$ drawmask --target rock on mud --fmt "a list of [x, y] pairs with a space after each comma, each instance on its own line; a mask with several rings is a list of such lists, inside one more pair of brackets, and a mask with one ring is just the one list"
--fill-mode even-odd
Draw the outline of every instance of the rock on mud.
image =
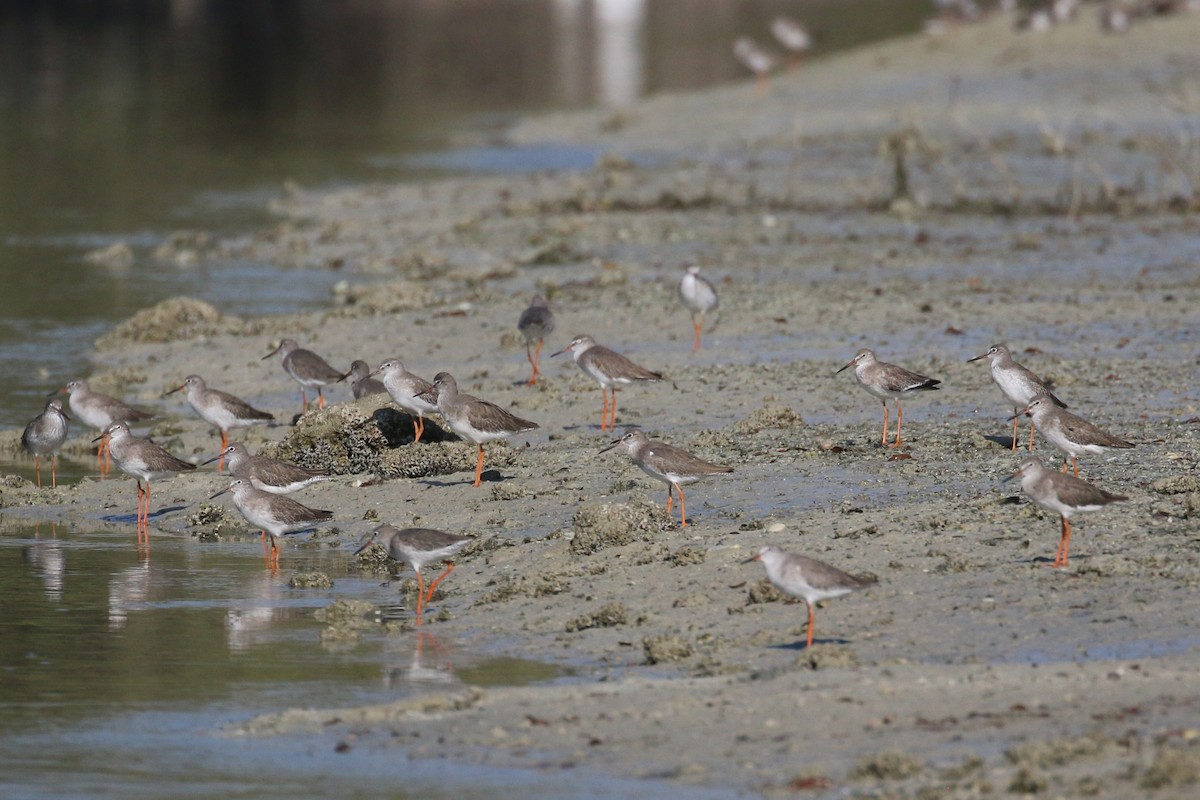
[[573, 519], [574, 534], [569, 547], [574, 554], [590, 555], [608, 547], [626, 545], [638, 540], [648, 540], [648, 534], [672, 528], [674, 524], [663, 505], [642, 502], [638, 503], [587, 503], [576, 512]]
[[151, 307], [138, 312], [115, 328], [95, 341], [96, 348], [101, 351], [117, 349], [123, 345], [131, 342], [148, 343], [161, 343], [189, 339], [199, 336], [241, 332], [244, 323], [238, 318], [221, 314], [214, 306], [202, 301], [185, 297], [178, 297], [165, 300]]

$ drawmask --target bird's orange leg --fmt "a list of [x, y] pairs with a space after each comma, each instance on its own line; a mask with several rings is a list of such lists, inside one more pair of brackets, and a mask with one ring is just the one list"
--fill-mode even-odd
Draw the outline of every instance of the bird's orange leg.
[[40, 464], [40, 455], [35, 454], [35, 467], [37, 487], [41, 489]]
[[617, 390], [615, 387], [610, 390], [611, 394], [611, 399], [609, 425], [609, 430], [610, 432], [615, 430], [615, 424], [617, 405]]
[[57, 453], [53, 453], [51, 459], [52, 481], [52, 488], [56, 488], [57, 484], [56, 479], [56, 475]]
[[1030, 452], [1034, 449], [1035, 424], [1031, 421], [1030, 425], [1029, 438], [1027, 449]]
[[424, 430], [423, 417], [418, 415], [413, 418], [414, 438], [413, 445], [419, 442]]
[[527, 357], [532, 367], [532, 373], [527, 385], [533, 385], [537, 384], [540, 371], [538, 366], [540, 358], [540, 351], [543, 345], [543, 340], [539, 340], [535, 350], [531, 355], [529, 344], [527, 341]]
[[475, 475], [474, 486], [477, 487], [481, 485], [481, 476], [484, 460], [484, 450], [481, 444], [477, 444], [478, 454]]
[[431, 583], [425, 593], [423, 604], [424, 606], [431, 600], [436, 589], [439, 583], [455, 569], [455, 564], [448, 562], [446, 569]]
[[681, 514], [680, 519], [681, 527], [687, 527], [688, 523], [686, 519], [685, 497], [681, 485], [675, 485], [675, 488], [678, 492], [680, 496], [680, 500]]
[[425, 597], [424, 581], [421, 573], [417, 569], [416, 574], [418, 581], [418, 589], [416, 611], [416, 622], [417, 626], [422, 626], [422, 615], [424, 607]]
[[607, 429], [608, 399], [608, 390], [602, 386], [602, 407], [601, 430], [603, 431]]
[[674, 484], [668, 483], [668, 498], [666, 506], [669, 518], [671, 516], [671, 512], [673, 507], [673, 488]]
[[902, 443], [901, 438], [901, 431], [903, 414], [902, 405], [897, 399], [897, 415], [896, 438], [891, 447], [900, 447]]
[[693, 346], [693, 352], [698, 351], [701, 347], [702, 318], [699, 322], [695, 317], [692, 318], [695, 335]]
[[886, 447], [887, 443], [889, 422], [889, 409], [885, 401], [883, 401], [883, 406], [885, 410], [885, 415], [883, 427], [882, 445]]
[[1055, 568], [1067, 568], [1070, 536], [1070, 523], [1068, 517], [1062, 516], [1062, 531], [1059, 545], [1056, 554], [1055, 560], [1052, 566]]
[[807, 644], [805, 649], [810, 649], [813, 645], [813, 640], [815, 625], [815, 612], [813, 604], [805, 602], [808, 608]]
[[1012, 440], [1011, 449], [1015, 453], [1018, 448], [1018, 434], [1019, 418], [1014, 415], [1013, 422]]
[[1079, 472], [1078, 461], [1076, 457], [1072, 457], [1072, 462], [1074, 470], [1074, 476], [1077, 477], [1079, 476]]
[[326, 404], [324, 400], [323, 395], [322, 387], [318, 387], [318, 408], [323, 409]]

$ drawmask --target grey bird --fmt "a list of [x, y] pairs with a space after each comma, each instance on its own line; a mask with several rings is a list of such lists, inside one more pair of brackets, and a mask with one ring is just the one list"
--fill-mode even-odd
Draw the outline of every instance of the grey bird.
[[382, 382], [374, 377], [369, 365], [364, 360], [354, 360], [351, 364], [349, 371], [342, 376], [341, 380], [349, 380], [354, 398], [359, 399], [376, 394], [387, 394], [387, 390]]
[[232, 441], [219, 455], [204, 461], [201, 465], [209, 464], [221, 458], [228, 460], [230, 474], [234, 477], [248, 480], [255, 489], [274, 494], [288, 494], [317, 482], [328, 480], [330, 476], [325, 471], [305, 468], [289, 462], [260, 455], [252, 455], [244, 444]]
[[1127, 500], [1127, 497], [1106, 491], [1076, 477], [1046, 468], [1038, 458], [1030, 456], [1022, 461], [1015, 472], [1005, 480], [1020, 477], [1022, 490], [1035, 504], [1060, 515], [1062, 527], [1060, 541], [1052, 567], [1067, 567], [1071, 532], [1070, 518], [1073, 513], [1099, 510], [1109, 504]]
[[266, 492], [256, 489], [247, 479], [235, 478], [227, 487], [210, 496], [210, 500], [227, 493], [232, 493], [234, 504], [245, 519], [253, 526], [262, 530], [264, 536], [270, 536], [271, 550], [268, 563], [272, 569], [278, 569], [280, 556], [279, 539], [285, 535], [310, 530], [319, 524], [333, 519], [334, 515], [332, 511], [310, 508], [286, 496]]
[[[616, 391], [637, 381], [662, 381], [663, 374], [651, 371], [635, 363], [623, 355], [599, 344], [589, 335], [576, 335], [566, 347], [552, 354], [551, 358], [570, 351], [577, 366], [602, 386], [602, 411], [601, 430], [614, 430], [617, 401]], [[611, 414], [608, 395], [611, 391]]]
[[[101, 434], [113, 423], [123, 421], [131, 424], [152, 418], [153, 414], [131, 406], [114, 397], [92, 390], [88, 381], [83, 379], [71, 380], [65, 387], [52, 394], [68, 394], [71, 411], [79, 421]], [[101, 436], [102, 444], [97, 453], [97, 467], [102, 476], [108, 473], [110, 465], [107, 437]]]
[[754, 556], [743, 562], [760, 561], [764, 565], [769, 580], [778, 589], [788, 595], [804, 599], [808, 610], [807, 647], [812, 648], [815, 623], [815, 604], [823, 600], [835, 598], [878, 583], [874, 576], [856, 577], [821, 561], [785, 551], [773, 545], [763, 545]]
[[[454, 534], [434, 529], [422, 528], [398, 529], [388, 523], [378, 526], [363, 537], [353, 554], [358, 555], [373, 545], [383, 547], [392, 559], [409, 564], [415, 571], [418, 582], [418, 593], [416, 613], [417, 625], [421, 625], [421, 617], [424, 607], [432, 597], [437, 585], [455, 569], [454, 563], [447, 561], [473, 541], [472, 537]], [[445, 561], [447, 565], [445, 569], [426, 589], [421, 569], [426, 563]]]
[[[540, 373], [539, 366], [540, 353], [545, 337], [554, 331], [555, 325], [555, 318], [545, 298], [540, 295], [535, 295], [530, 304], [522, 313], [518, 321], [518, 328], [526, 344], [527, 358], [533, 370], [528, 385], [537, 384]], [[531, 348], [536, 341], [536, 350], [531, 352]]]
[[181, 472], [196, 470], [196, 465], [178, 458], [157, 444], [146, 438], [137, 436], [131, 433], [127, 422], [120, 421], [112, 424], [94, 442], [107, 437], [110, 452], [119, 469], [135, 478], [137, 483], [138, 499], [137, 521], [139, 542], [149, 537], [148, 520], [152, 479], [169, 477]]
[[715, 286], [699, 274], [700, 268], [694, 265], [687, 268], [678, 285], [678, 294], [682, 302], [690, 310], [694, 332], [693, 352], [701, 348], [702, 327], [705, 314], [718, 308], [719, 300]]
[[28, 423], [21, 436], [21, 444], [24, 450], [34, 456], [37, 487], [41, 488], [40, 459], [43, 455], [50, 455], [52, 479], [52, 487], [57, 488], [56, 469], [58, 453], [68, 434], [69, 418], [62, 410], [62, 400], [55, 397], [47, 400], [43, 412]]
[[340, 381], [345, 374], [333, 368], [321, 357], [312, 351], [301, 348], [295, 340], [289, 338], [282, 340], [276, 348], [261, 358], [265, 360], [281, 352], [284, 369], [302, 388], [302, 413], [307, 412], [307, 390], [314, 387], [318, 394], [318, 407], [324, 409], [323, 387]]
[[896, 438], [890, 447], [899, 447], [901, 443], [901, 430], [903, 414], [900, 398], [914, 392], [939, 389], [940, 380], [928, 377], [899, 366], [878, 360], [872, 350], [865, 348], [858, 351], [852, 359], [835, 372], [839, 373], [853, 365], [857, 381], [867, 392], [881, 400], [885, 410], [882, 443], [887, 446], [889, 416], [887, 402], [890, 398], [895, 400], [897, 411]]
[[1075, 477], [1079, 475], [1078, 458], [1086, 453], [1100, 454], [1109, 449], [1133, 449], [1134, 444], [1112, 435], [1076, 415], [1057, 406], [1051, 396], [1039, 393], [1018, 415], [1025, 414], [1031, 417], [1038, 430], [1058, 449], [1065, 454], [1063, 472], [1067, 470], [1067, 458], [1073, 467]]
[[[273, 414], [255, 408], [243, 400], [231, 394], [218, 390], [209, 388], [202, 377], [193, 374], [186, 377], [182, 384], [164, 393], [165, 397], [180, 391], [186, 391], [187, 402], [202, 419], [218, 429], [221, 437], [221, 449], [225, 449], [229, 443], [228, 435], [230, 430], [274, 421]], [[219, 471], [223, 463], [219, 464]]]
[[438, 410], [450, 428], [461, 438], [476, 443], [478, 451], [474, 487], [480, 486], [485, 454], [482, 443], [508, 438], [517, 433], [538, 429], [538, 424], [518, 417], [500, 406], [460, 392], [454, 377], [444, 371], [434, 376], [433, 391]]
[[[967, 364], [986, 358], [990, 359], [990, 370], [993, 381], [1012, 405], [1015, 411], [1025, 408], [1038, 394], [1045, 394], [1054, 404], [1067, 409], [1067, 405], [1051, 393], [1042, 380], [1034, 373], [1014, 360], [1008, 347], [1003, 344], [993, 344], [984, 353], [969, 359]], [[1018, 445], [1017, 436], [1019, 421], [1019, 414], [1013, 416], [1012, 451], [1016, 452]], [[1031, 420], [1027, 450], [1032, 451], [1034, 445], [1035, 425]]]
[[412, 417], [414, 432], [414, 444], [420, 441], [425, 429], [424, 415], [438, 411], [437, 403], [432, 399], [433, 385], [424, 379], [408, 371], [401, 360], [394, 358], [383, 362], [371, 375], [381, 375], [381, 380], [385, 390], [394, 402]]
[[680, 527], [687, 527], [685, 501], [682, 485], [694, 482], [707, 475], [733, 472], [733, 468], [708, 462], [684, 450], [650, 438], [643, 430], [632, 430], [600, 450], [602, 454], [619, 446], [624, 447], [636, 465], [649, 476], [668, 484], [667, 513], [671, 513], [674, 491], [678, 492], [680, 499]]

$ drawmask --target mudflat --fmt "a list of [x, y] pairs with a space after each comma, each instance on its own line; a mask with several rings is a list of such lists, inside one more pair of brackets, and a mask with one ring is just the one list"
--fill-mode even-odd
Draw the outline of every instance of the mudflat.
[[[1200, 779], [1200, 673], [1197, 625], [1200, 407], [1196, 309], [1200, 302], [1200, 53], [1200, 14], [1140, 22], [1125, 36], [1107, 36], [1089, 22], [1023, 35], [1002, 18], [816, 61], [770, 82], [650, 99], [630, 108], [529, 118], [509, 132], [511, 144], [594, 150], [594, 169], [311, 192], [293, 186], [272, 204], [279, 223], [255, 236], [217, 242], [201, 257], [247, 256], [345, 271], [347, 278], [324, 312], [237, 320], [188, 299], [153, 307], [97, 341], [95, 385], [148, 405], [190, 372], [283, 417], [299, 411], [298, 391], [275, 362], [258, 359], [287, 336], [339, 366], [397, 358], [427, 380], [446, 370], [468, 391], [541, 426], [487, 447], [483, 486], [472, 488], [475, 446], [443, 435], [435, 416], [416, 446], [408, 419], [378, 396], [351, 402], [349, 387], [326, 392], [334, 404], [289, 426], [249, 430], [251, 447], [336, 473], [304, 494], [306, 504], [335, 510], [339, 530], [284, 550], [283, 568], [304, 570], [307, 547], [348, 547], [379, 521], [476, 535], [425, 618], [424, 635], [572, 667], [573, 678], [551, 685], [482, 689], [460, 685], [374, 708], [284, 709], [229, 731], [250, 736], [324, 730], [332, 746], [399, 748], [408, 756], [646, 776], [650, 795], [701, 787], [736, 794], [969, 798], [989, 794], [1190, 797]], [[1001, 341], [1079, 415], [1137, 446], [1081, 458], [1081, 477], [1130, 499], [1075, 518], [1069, 568], [1051, 569], [1060, 520], [1030, 503], [1010, 476], [1026, 451], [1010, 449], [1012, 408], [974, 357]], [[733, 470], [686, 486], [688, 527], [667, 516], [665, 486], [643, 474], [599, 427], [600, 387], [556, 351], [582, 332], [666, 378], [620, 391], [616, 436], [628, 425]], [[805, 649], [805, 607], [786, 603], [748, 556], [769, 542], [879, 582], [817, 609], [814, 647]], [[840, 368], [860, 349], [941, 381], [940, 389], [904, 399], [904, 447], [881, 447], [882, 407]], [[132, 487], [90, 481], [53, 491], [6, 485], [0, 499], [16, 512], [75, 519]], [[721, 299], [698, 352], [675, 286], [691, 262], [716, 284]], [[534, 293], [546, 295], [558, 321], [534, 387], [516, 321]], [[213, 454], [214, 435], [182, 409], [152, 430], [176, 454]], [[155, 519], [152, 537], [241, 525], [230, 509], [191, 526], [180, 516]], [[197, 504], [223, 482], [214, 474], [171, 481], [164, 495]], [[1062, 457], [1041, 437], [1034, 452], [1056, 466]], [[407, 625], [366, 635], [417, 636]]]

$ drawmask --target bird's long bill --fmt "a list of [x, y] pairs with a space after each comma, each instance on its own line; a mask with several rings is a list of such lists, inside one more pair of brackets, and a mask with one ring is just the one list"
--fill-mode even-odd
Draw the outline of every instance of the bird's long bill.
[[105, 431], [90, 441], [93, 443], [99, 442], [108, 438], [109, 435], [107, 431]]
[[972, 358], [968, 359], [966, 363], [971, 363], [982, 359], [987, 357], [987, 352], [976, 356]]
[[600, 450], [599, 453], [604, 453], [609, 451], [613, 449], [623, 442], [623, 438], [624, 437], [612, 440], [609, 444]]
[[759, 555], [756, 554], [752, 556], [739, 562], [739, 564], [748, 564], [757, 561], [761, 560]]
[[365, 535], [360, 543], [359, 547], [352, 554], [356, 556], [358, 555], [370, 547], [375, 541], [375, 536], [374, 531]]
[[568, 346], [555, 352], [550, 354], [550, 357], [555, 357], [571, 350], [572, 348], [570, 344]]
[[1024, 415], [1029, 414], [1030, 410], [1027, 406], [1026, 408], [1007, 418], [1007, 421], [1011, 421], [1019, 418]]
[[844, 365], [835, 372], [835, 375], [845, 370], [855, 364], [855, 359], [852, 359]]
[[62, 395], [69, 394], [69, 391], [67, 387], [63, 387], [51, 392], [46, 395], [47, 398]]
[[165, 397], [185, 389], [187, 386], [182, 384], [168, 391], [163, 393], [162, 397]]
[[265, 360], [273, 356], [280, 351], [282, 345], [282, 341], [279, 346], [278, 346], [270, 352], [261, 358], [260, 360]]
[[209, 464], [222, 458], [227, 453], [223, 450], [221, 453], [206, 460], [199, 463], [201, 466]]
[[231, 486], [226, 486], [226, 487], [215, 493], [208, 498], [209, 500], [213, 499], [230, 491]]
[[345, 381], [351, 374], [352, 370], [343, 374], [339, 377], [335, 383], [339, 383]]

